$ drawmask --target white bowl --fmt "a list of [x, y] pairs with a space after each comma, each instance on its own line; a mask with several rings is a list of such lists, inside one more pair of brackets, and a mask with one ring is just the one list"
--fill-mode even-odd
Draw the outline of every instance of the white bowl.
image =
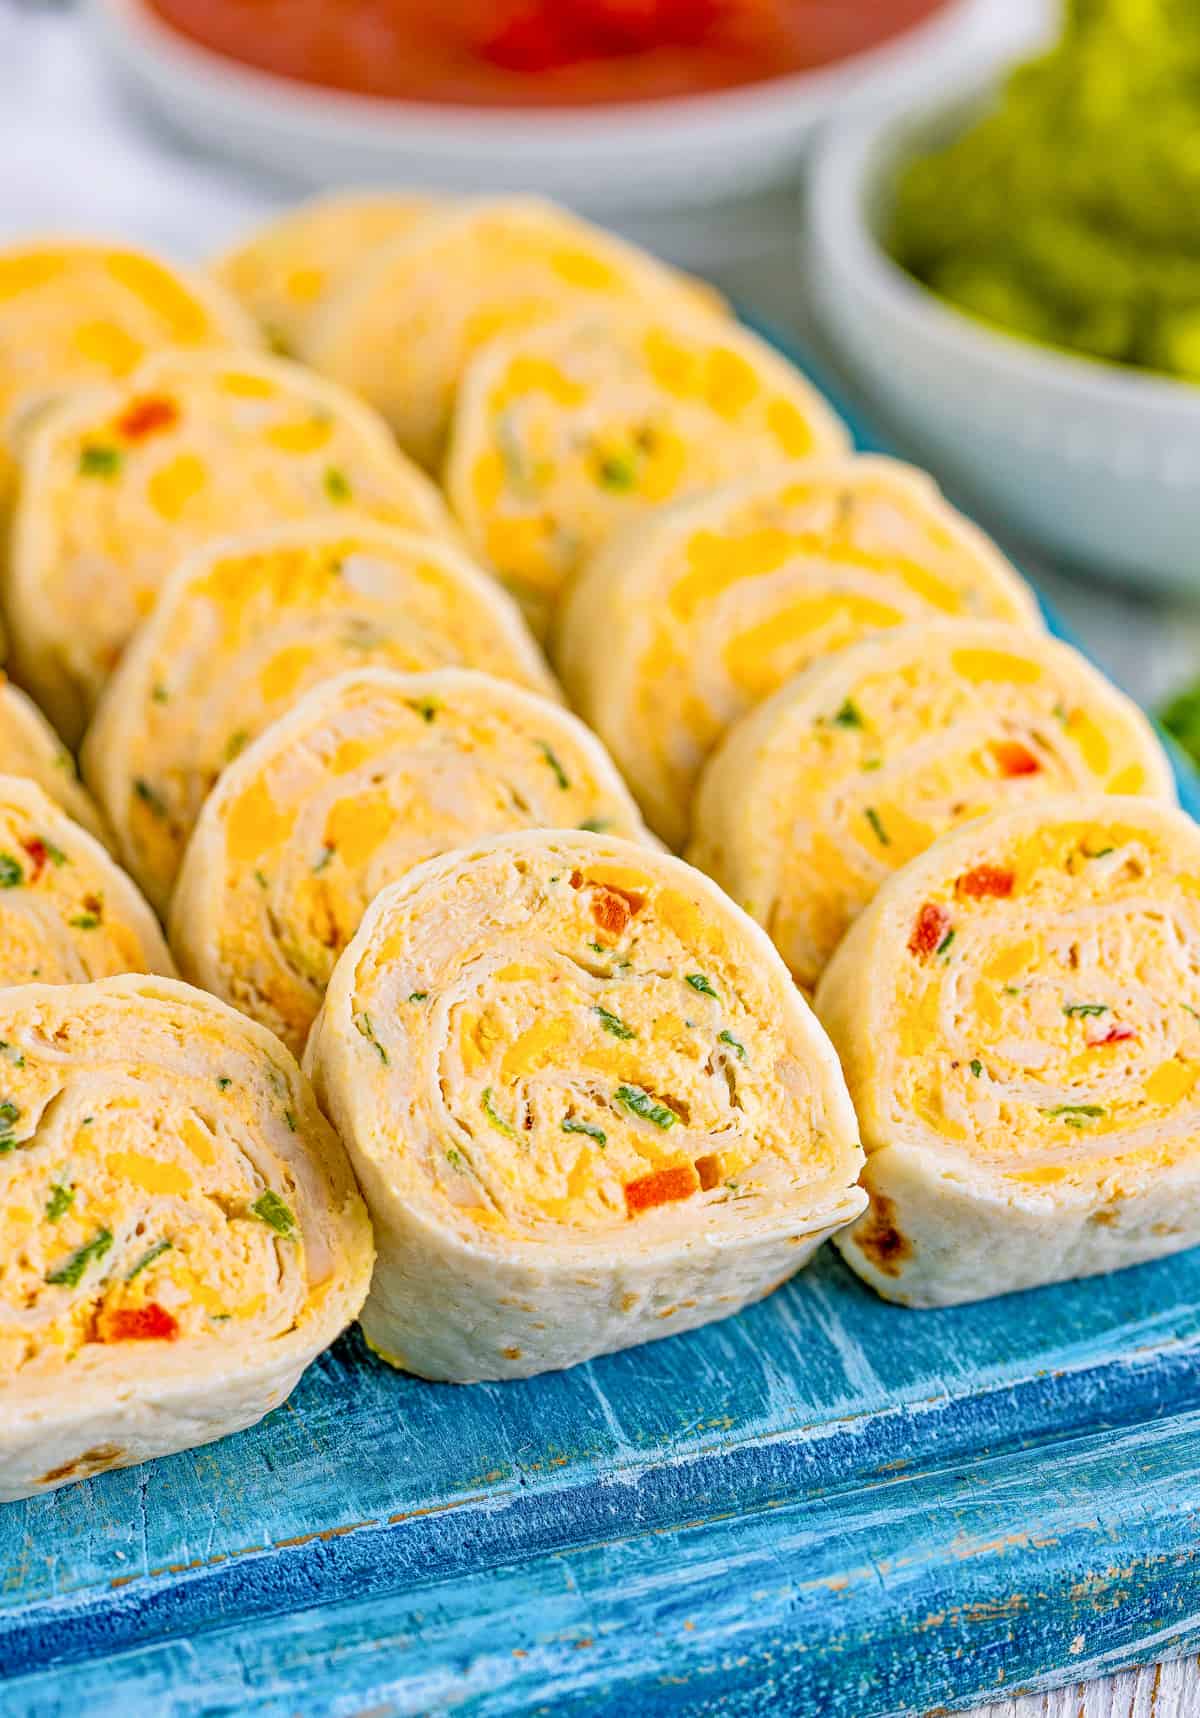
[[910, 107], [832, 129], [818, 151], [810, 195], [810, 289], [819, 318], [845, 365], [933, 469], [1010, 530], [1050, 550], [1068, 562], [1118, 581], [1200, 594], [1200, 386], [1050, 350], [993, 329], [957, 311], [913, 279], [887, 256], [878, 239], [898, 167], [915, 149], [955, 130], [984, 97], [978, 90], [952, 104]]
[[436, 189], [473, 193], [539, 191], [600, 213], [712, 202], [772, 183], [794, 165], [813, 127], [834, 110], [917, 78], [935, 78], [969, 48], [993, 0], [952, 0], [941, 13], [881, 47], [821, 70], [708, 96], [572, 110], [500, 110], [388, 101], [312, 87], [262, 72], [200, 47], [161, 21], [141, 0], [88, 0], [88, 13], [99, 43], [124, 76], [173, 127], [214, 149], [318, 186], [377, 183], [421, 183]]

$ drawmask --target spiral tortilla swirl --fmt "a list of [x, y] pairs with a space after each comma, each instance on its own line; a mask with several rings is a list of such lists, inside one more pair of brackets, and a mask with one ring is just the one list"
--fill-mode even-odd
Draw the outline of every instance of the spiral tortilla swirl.
[[147, 353], [164, 347], [200, 349], [236, 346], [251, 348], [259, 344], [253, 322], [220, 286], [140, 251], [81, 240], [54, 240], [0, 248], [0, 502], [12, 477], [12, 462], [29, 423], [48, 402], [68, 389], [108, 382], [130, 373]]
[[303, 358], [310, 330], [327, 302], [347, 285], [376, 249], [405, 236], [438, 205], [431, 196], [417, 192], [335, 193], [306, 200], [261, 225], [211, 264], [214, 277], [243, 304], [277, 350]]
[[459, 395], [446, 474], [447, 495], [474, 548], [519, 596], [536, 631], [544, 632], [570, 578], [621, 525], [683, 496], [793, 460], [848, 451], [848, 437], [832, 411], [802, 375], [769, 347], [731, 322], [680, 315], [676, 309], [632, 309], [557, 320], [490, 343], [467, 370]]
[[865, 458], [807, 464], [759, 476], [652, 516], [618, 536], [587, 566], [565, 600], [555, 655], [573, 704], [604, 740], [655, 831], [674, 847], [687, 839], [692, 795], [703, 764], [731, 724], [810, 664], [867, 636], [903, 624], [960, 616], [1041, 627], [1032, 592], [987, 539], [946, 505], [930, 478], [893, 461]]
[[384, 425], [357, 400], [294, 364], [250, 355], [169, 352], [154, 355], [118, 385], [74, 396], [45, 416], [29, 437], [15, 522], [6, 598], [17, 674], [68, 741], [74, 744], [133, 631], [151, 609], [164, 580], [185, 553], [211, 538], [305, 516], [359, 516], [444, 537], [454, 534], [434, 486], [395, 449]]
[[471, 357], [488, 341], [505, 332], [528, 327], [569, 309], [637, 302], [711, 311], [722, 306], [714, 290], [675, 272], [642, 251], [541, 199], [525, 197], [470, 201], [427, 216], [409, 235], [377, 251], [328, 302], [309, 330], [304, 355], [309, 363], [365, 398], [389, 421], [403, 449], [432, 471], [440, 466], [456, 393]]
[[427, 862], [378, 896], [336, 968], [306, 1053], [320, 1099], [349, 1148], [377, 1226], [380, 1257], [363, 1329], [386, 1358], [428, 1377], [462, 1380], [529, 1375], [720, 1318], [767, 1292], [805, 1261], [819, 1241], [862, 1209], [856, 1129], [835, 1056], [763, 933], [699, 873], [663, 853], [600, 835], [533, 831], [492, 840]]
[[169, 979], [124, 976], [85, 986], [25, 986], [0, 993], [0, 1358], [0, 1499], [27, 1496], [92, 1472], [187, 1448], [251, 1424], [284, 1399], [305, 1366], [357, 1312], [369, 1280], [372, 1252], [369, 1224], [343, 1152], [291, 1057], [269, 1034], [204, 994]]
[[824, 973], [814, 1003], [839, 1050], [863, 1130], [871, 1211], [842, 1244], [848, 1262], [887, 1297], [918, 1305], [945, 1304], [1113, 1268], [1193, 1244], [1200, 1236], [1200, 833], [1181, 811], [1143, 799], [1083, 794], [997, 812], [953, 830], [889, 880], [859, 918]]
[[588, 828], [648, 841], [635, 806], [600, 745], [581, 724], [555, 705], [488, 676], [457, 668], [409, 675], [368, 668], [324, 682], [225, 771], [205, 804], [188, 848], [172, 905], [172, 941], [185, 975], [271, 1027], [292, 1047], [301, 1050], [335, 963], [376, 893], [428, 858], [487, 836], [530, 827]]
[[0, 772], [33, 780], [77, 822], [102, 840], [110, 840], [96, 806], [78, 780], [75, 759], [34, 703], [0, 673]]
[[84, 775], [112, 824], [122, 859], [157, 907], [165, 908], [194, 819], [221, 769], [314, 685], [352, 667], [374, 663], [408, 671], [450, 664], [468, 664], [556, 696], [552, 680], [511, 599], [456, 551], [438, 541], [378, 526], [306, 521], [212, 544], [181, 564], [113, 678], [84, 745]]
[[141, 895], [99, 842], [73, 821], [32, 781], [0, 774], [0, 987], [30, 983], [76, 983], [126, 972], [174, 973], [172, 963], [155, 917]]
[[1162, 747], [1143, 714], [1075, 651], [1052, 638], [990, 622], [947, 621], [897, 629], [849, 648], [802, 674], [734, 726], [706, 768], [695, 801], [689, 859], [710, 874], [768, 930], [798, 982], [811, 988], [844, 933], [884, 880], [954, 825], [993, 809], [1072, 792], [1142, 794], [1173, 803], [1175, 778]]

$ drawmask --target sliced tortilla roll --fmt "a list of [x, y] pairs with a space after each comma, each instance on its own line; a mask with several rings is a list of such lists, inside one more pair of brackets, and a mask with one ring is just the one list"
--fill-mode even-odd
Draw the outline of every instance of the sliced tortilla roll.
[[1073, 649], [1047, 636], [990, 622], [949, 621], [899, 628], [852, 646], [804, 672], [734, 726], [708, 764], [696, 795], [689, 860], [708, 872], [768, 930], [799, 984], [811, 988], [845, 931], [887, 877], [955, 825], [994, 809], [1071, 792], [1139, 793], [1173, 803], [1174, 776], [1163, 749], [1144, 715]]
[[543, 631], [570, 576], [623, 524], [686, 494], [802, 458], [847, 452], [849, 438], [829, 407], [802, 375], [763, 342], [726, 320], [684, 317], [669, 307], [571, 316], [490, 343], [468, 369], [460, 392], [446, 474], [447, 495], [471, 543], [523, 601], [536, 630]]
[[219, 285], [136, 250], [82, 240], [52, 239], [0, 248], [0, 500], [9, 484], [13, 449], [36, 414], [61, 391], [126, 376], [149, 351], [164, 347], [197, 348], [258, 345], [254, 323]]
[[164, 909], [200, 806], [223, 767], [313, 686], [350, 668], [373, 664], [411, 671], [446, 665], [469, 665], [557, 697], [553, 681], [514, 604], [498, 586], [453, 548], [436, 540], [365, 523], [304, 521], [217, 542], [198, 551], [177, 569], [106, 691], [84, 745], [82, 769], [114, 829], [118, 854], [158, 908]]
[[173, 973], [174, 969], [156, 919], [142, 896], [100, 843], [75, 822], [33, 781], [0, 773], [0, 987], [34, 982], [73, 983], [129, 972]]
[[290, 1047], [301, 1051], [335, 963], [376, 893], [428, 858], [487, 836], [534, 827], [583, 828], [648, 841], [635, 805], [599, 743], [581, 723], [557, 706], [489, 676], [458, 668], [409, 675], [365, 668], [320, 685], [224, 771], [201, 811], [172, 900], [171, 939], [184, 975], [271, 1027]]
[[730, 725], [797, 673], [832, 652], [896, 625], [962, 616], [1041, 627], [1037, 604], [1027, 585], [987, 539], [945, 503], [931, 478], [893, 461], [855, 457], [764, 474], [647, 517], [616, 537], [586, 567], [562, 606], [556, 658], [573, 704], [606, 743], [652, 827], [673, 846], [683, 845], [689, 826], [691, 800], [701, 768]]
[[649, 255], [549, 203], [531, 197], [464, 203], [427, 218], [407, 237], [377, 252], [328, 304], [312, 326], [304, 354], [308, 361], [369, 400], [390, 422], [403, 448], [431, 470], [440, 464], [457, 388], [470, 357], [487, 341], [508, 330], [527, 327], [570, 308], [638, 301], [711, 311], [722, 304], [715, 293], [652, 259]]
[[1084, 794], [1001, 811], [954, 829], [882, 886], [825, 969], [814, 1004], [839, 1050], [863, 1130], [870, 1211], [838, 1242], [849, 1264], [886, 1298], [917, 1306], [951, 1304], [1113, 1269], [1195, 1244], [1200, 1233], [1200, 829], [1179, 810], [1143, 799]]
[[261, 225], [212, 264], [212, 275], [243, 304], [277, 350], [303, 357], [310, 326], [329, 298], [341, 290], [379, 247], [410, 234], [418, 222], [438, 206], [433, 198], [420, 192], [341, 192], [307, 200]]
[[367, 1290], [373, 1255], [370, 1225], [345, 1155], [293, 1059], [270, 1034], [215, 1000], [171, 979], [126, 976], [84, 986], [26, 986], [0, 992], [0, 1188], [0, 1501], [30, 1496], [93, 1474], [196, 1446], [249, 1426], [287, 1397], [305, 1366], [355, 1317]]
[[98, 810], [79, 781], [74, 758], [34, 703], [0, 673], [0, 773], [32, 779], [76, 821], [101, 839], [108, 840]]
[[133, 630], [151, 609], [163, 581], [187, 550], [212, 537], [303, 516], [353, 514], [449, 537], [454, 533], [433, 485], [395, 450], [385, 426], [357, 401], [296, 365], [280, 360], [213, 354], [164, 353], [149, 359], [134, 375], [109, 389], [87, 393], [55, 409], [31, 436], [23, 468], [6, 593], [17, 674], [73, 745]]
[[378, 895], [336, 968], [305, 1053], [321, 1103], [348, 1146], [376, 1225], [379, 1259], [363, 1321], [368, 1338], [387, 1361], [429, 1378], [459, 1381], [526, 1376], [703, 1324], [766, 1294], [805, 1262], [820, 1241], [862, 1210], [856, 1125], [834, 1053], [764, 934], [701, 874], [659, 851], [588, 833], [524, 832], [455, 851], [424, 864]]

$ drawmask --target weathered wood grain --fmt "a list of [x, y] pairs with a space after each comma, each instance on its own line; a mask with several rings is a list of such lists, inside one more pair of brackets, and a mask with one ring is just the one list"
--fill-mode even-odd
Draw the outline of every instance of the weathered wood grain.
[[970, 1713], [965, 1718], [1195, 1718], [1200, 1711], [1200, 1660], [1188, 1658], [1121, 1673], [1102, 1682], [1068, 1687], [1039, 1696], [1030, 1696], [996, 1702]]

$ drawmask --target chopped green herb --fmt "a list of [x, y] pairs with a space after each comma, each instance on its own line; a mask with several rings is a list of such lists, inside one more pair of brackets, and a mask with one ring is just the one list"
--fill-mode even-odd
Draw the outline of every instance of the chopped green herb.
[[265, 890], [269, 887], [268, 880], [266, 876], [261, 870], [256, 868], [253, 873], [254, 878], [259, 887]]
[[71, 1209], [75, 1198], [75, 1189], [61, 1184], [52, 1184], [45, 1210], [48, 1220], [57, 1221]]
[[1181, 1004], [1189, 1014], [1200, 1021], [1200, 1012], [1190, 1005], [1185, 1003]]
[[169, 693], [165, 685], [158, 683], [153, 686], [151, 697], [153, 701], [158, 704], [166, 704], [169, 700]]
[[977, 1079], [981, 1077], [983, 1070], [982, 1062], [977, 1057], [969, 1063], [970, 1070], [973, 1076]]
[[427, 724], [432, 724], [436, 718], [440, 707], [434, 699], [411, 699], [406, 701], [409, 708], [421, 716]]
[[284, 1110], [284, 1119], [290, 1133], [296, 1133], [297, 1129], [297, 1121], [294, 1112], [289, 1108]]
[[410, 994], [408, 999], [410, 1003], [419, 1003], [428, 999], [429, 992], [425, 991], [415, 991]]
[[637, 468], [635, 459], [629, 454], [616, 455], [610, 454], [601, 459], [598, 469], [599, 480], [605, 488], [617, 491], [627, 491], [635, 485], [637, 478]]
[[21, 864], [12, 855], [0, 851], [0, 888], [12, 888], [22, 885], [24, 874]]
[[562, 1130], [569, 1133], [576, 1133], [585, 1135], [593, 1140], [602, 1147], [606, 1145], [607, 1139], [606, 1132], [596, 1124], [572, 1117], [565, 1117], [561, 1124]]
[[117, 447], [91, 444], [83, 447], [80, 452], [78, 466], [79, 473], [84, 476], [109, 478], [114, 476], [119, 472], [122, 462], [122, 453]]
[[466, 1169], [465, 1162], [460, 1153], [454, 1148], [448, 1148], [445, 1154], [447, 1160], [452, 1168], [461, 1173], [465, 1173]]
[[62, 868], [68, 861], [66, 853], [43, 837], [41, 843], [46, 857], [55, 868]]
[[1062, 1119], [1066, 1125], [1076, 1128], [1082, 1128], [1088, 1120], [1095, 1119], [1103, 1116], [1105, 1112], [1102, 1106], [1087, 1104], [1065, 1104], [1041, 1111], [1049, 1117]]
[[1102, 1015], [1108, 1011], [1108, 1005], [1093, 1003], [1071, 1003], [1063, 1006], [1062, 1012], [1067, 1016], [1089, 1017]]
[[93, 930], [100, 927], [102, 921], [100, 917], [94, 913], [85, 913], [75, 917], [68, 921], [70, 926], [81, 930]]
[[1090, 860], [1096, 860], [1107, 856], [1114, 852], [1116, 847], [1110, 845], [1095, 851], [1091, 851], [1086, 848], [1081, 848], [1084, 857]]
[[656, 1102], [641, 1086], [623, 1085], [617, 1088], [615, 1095], [618, 1101], [633, 1113], [665, 1131], [674, 1125], [677, 1118], [672, 1109]]
[[166, 802], [153, 786], [143, 778], [139, 777], [134, 780], [133, 786], [135, 795], [157, 818], [164, 819], [168, 816]]
[[875, 807], [865, 807], [864, 814], [879, 842], [883, 845], [890, 845], [890, 839], [884, 827], [881, 819]]
[[717, 993], [706, 976], [699, 973], [685, 975], [685, 982], [694, 990], [715, 1000], [719, 1000]]
[[336, 467], [327, 467], [324, 476], [324, 487], [327, 497], [336, 504], [342, 504], [352, 499], [352, 488], [343, 471]]
[[75, 1251], [62, 1266], [46, 1275], [45, 1280], [49, 1285], [74, 1287], [78, 1285], [92, 1260], [98, 1261], [104, 1257], [113, 1245], [113, 1234], [104, 1227], [96, 1233], [93, 1238]]
[[538, 744], [547, 763], [553, 772], [559, 788], [564, 791], [570, 788], [570, 782], [556, 754], [547, 742], [539, 739]]
[[227, 762], [233, 762], [246, 747], [250, 740], [249, 731], [240, 728], [228, 737], [224, 750], [224, 755]]
[[588, 948], [597, 953], [603, 955], [611, 952], [603, 945], [594, 940], [589, 940], [587, 944]]
[[738, 1059], [745, 1062], [747, 1055], [744, 1044], [735, 1037], [727, 1030], [722, 1030], [718, 1035], [719, 1041], [724, 1043], [733, 1049]]
[[20, 1069], [25, 1067], [25, 1059], [23, 1053], [6, 1041], [0, 1039], [0, 1055]]
[[1015, 996], [1021, 994], [1021, 987], [1010, 985], [1003, 986], [1004, 994]]
[[616, 1015], [602, 1006], [598, 1005], [592, 1010], [599, 1018], [602, 1026], [605, 1030], [615, 1037], [622, 1040], [631, 1040], [637, 1036], [635, 1030], [631, 1028]]
[[862, 728], [864, 724], [862, 716], [856, 704], [848, 697], [831, 719], [836, 726], [847, 728]]
[[515, 1129], [499, 1115], [494, 1106], [492, 1087], [484, 1088], [481, 1098], [481, 1108], [491, 1125], [506, 1136], [514, 1139], [518, 1137]]
[[128, 1273], [126, 1278], [127, 1282], [133, 1280], [152, 1263], [167, 1251], [172, 1249], [172, 1241], [168, 1238], [163, 1238], [151, 1246], [139, 1259]]
[[605, 832], [612, 827], [612, 820], [605, 818], [591, 818], [583, 821], [578, 827], [582, 832], [601, 833]]
[[940, 956], [948, 952], [956, 937], [956, 931], [953, 927], [948, 929], [936, 948], [935, 953]]
[[222, 1075], [217, 1077], [216, 1083], [220, 1091], [225, 1092], [232, 1086], [233, 1082], [231, 1077]]
[[287, 1204], [272, 1189], [267, 1189], [251, 1206], [252, 1213], [281, 1236], [288, 1237], [296, 1232], [296, 1222]]
[[724, 1185], [730, 1191], [736, 1195], [739, 1191], [739, 1183], [732, 1180], [727, 1180]]
[[358, 1031], [373, 1047], [384, 1065], [389, 1065], [389, 1057], [385, 1046], [380, 1043], [376, 1036], [371, 1018], [366, 1014], [359, 1014], [354, 1016], [354, 1023]]
[[16, 1148], [13, 1135], [13, 1129], [21, 1114], [19, 1106], [10, 1100], [2, 1100], [0, 1104], [0, 1154], [6, 1154]]
[[319, 874], [327, 868], [335, 855], [336, 849], [331, 845], [326, 845], [312, 867], [313, 874]]
[[881, 768], [883, 760], [880, 758], [872, 758], [863, 761], [861, 767], [863, 771], [875, 771]]

